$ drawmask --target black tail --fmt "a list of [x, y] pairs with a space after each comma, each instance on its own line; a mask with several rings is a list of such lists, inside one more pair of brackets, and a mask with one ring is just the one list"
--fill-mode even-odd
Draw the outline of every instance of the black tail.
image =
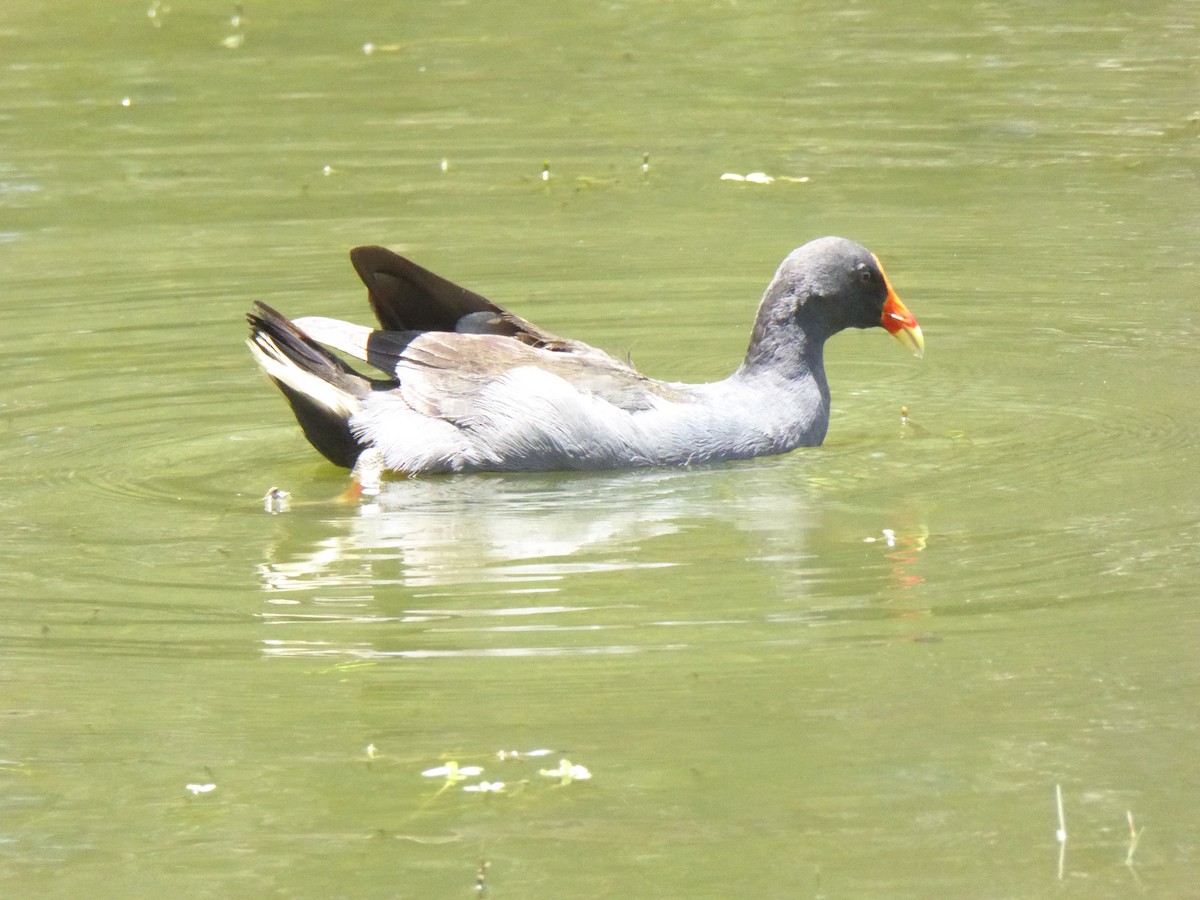
[[276, 310], [260, 302], [247, 317], [251, 332], [249, 344], [254, 355], [287, 399], [307, 439], [319, 452], [336, 465], [352, 468], [365, 446], [350, 429], [349, 418], [359, 407], [359, 401], [370, 393], [373, 381], [355, 371], [307, 335]]

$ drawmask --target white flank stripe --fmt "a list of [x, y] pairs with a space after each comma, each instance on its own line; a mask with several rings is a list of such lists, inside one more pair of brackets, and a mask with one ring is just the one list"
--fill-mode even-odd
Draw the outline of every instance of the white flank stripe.
[[247, 343], [257, 361], [268, 374], [342, 417], [347, 418], [359, 412], [362, 407], [356, 398], [300, 368], [285, 356], [272, 339], [267, 334], [259, 333]]

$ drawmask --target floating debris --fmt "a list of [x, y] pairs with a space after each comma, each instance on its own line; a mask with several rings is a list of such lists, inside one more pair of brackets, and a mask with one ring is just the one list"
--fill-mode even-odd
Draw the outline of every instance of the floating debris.
[[468, 785], [464, 785], [462, 789], [468, 792], [495, 793], [502, 793], [505, 789], [505, 782], [493, 782], [483, 781], [476, 784]]
[[776, 181], [801, 184], [810, 182], [809, 176], [798, 177], [784, 176], [771, 176], [763, 172], [752, 172], [745, 175], [734, 173], [725, 173], [720, 176], [720, 180], [761, 184], [770, 184]]
[[194, 796], [209, 793], [216, 789], [216, 785], [212, 783], [198, 784], [200, 783], [190, 783], [184, 787]]
[[234, 29], [234, 33], [223, 39], [221, 43], [224, 48], [231, 49], [236, 49], [241, 47], [244, 43], [245, 35], [242, 29], [245, 23], [243, 6], [240, 4], [235, 4], [234, 13], [230, 20], [230, 25]]
[[[882, 539], [888, 547], [895, 547], [895, 533], [889, 529], [884, 529], [882, 533]], [[873, 535], [863, 538], [863, 543], [874, 543], [882, 540], [878, 537]]]
[[1136, 828], [1132, 811], [1127, 809], [1127, 818], [1130, 830], [1130, 841], [1125, 861], [1125, 865], [1132, 869], [1133, 865], [1134, 855], [1139, 841], [1144, 828]]
[[481, 897], [485, 895], [486, 891], [486, 875], [487, 871], [490, 867], [490, 862], [486, 858], [481, 860], [476, 877], [475, 888], [477, 895]]
[[733, 173], [725, 173], [720, 176], [721, 180], [765, 184], [771, 183], [776, 179], [761, 172], [754, 172], [744, 175]]
[[550, 165], [548, 161], [544, 161], [543, 165], [543, 169], [541, 175], [541, 179], [544, 181], [549, 181], [550, 177]]
[[1057, 872], [1059, 881], [1063, 881], [1065, 869], [1066, 848], [1068, 837], [1066, 826], [1063, 796], [1061, 784], [1056, 784], [1056, 801], [1058, 820], [1058, 828], [1056, 832], [1056, 838], [1060, 846]]
[[502, 761], [535, 758], [551, 755], [556, 751], [548, 749], [536, 749], [527, 751], [507, 750], [498, 751], [497, 758]]
[[397, 43], [379, 45], [372, 42], [365, 42], [362, 48], [362, 52], [366, 55], [371, 55], [377, 52], [397, 52], [401, 49], [401, 45]]

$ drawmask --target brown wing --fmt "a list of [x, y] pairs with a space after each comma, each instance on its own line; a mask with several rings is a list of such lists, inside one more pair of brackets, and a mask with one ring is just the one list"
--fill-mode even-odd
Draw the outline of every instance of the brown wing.
[[620, 408], [630, 412], [650, 408], [654, 396], [673, 398], [674, 392], [667, 385], [645, 376], [600, 350], [578, 342], [572, 342], [572, 349], [566, 352], [535, 348], [499, 335], [455, 334], [428, 332], [409, 342], [403, 351], [396, 372], [404, 398], [417, 412], [457, 422], [468, 419], [480, 392], [515, 368], [534, 367], [558, 376], [581, 392], [595, 395]]

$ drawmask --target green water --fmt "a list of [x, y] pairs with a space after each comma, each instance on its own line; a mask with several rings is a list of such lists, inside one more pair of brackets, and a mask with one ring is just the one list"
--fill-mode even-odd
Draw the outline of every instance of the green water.
[[[1196, 4], [626, 3], [248, 4], [236, 25], [232, 6], [16, 2], [0, 12], [0, 627], [0, 891], [11, 897], [1067, 897], [1188, 896], [1200, 861], [1194, 761], [1200, 724], [1197, 284], [1200, 38]], [[626, 354], [651, 375], [680, 380], [723, 378], [739, 361], [760, 292], [790, 248], [832, 232], [874, 249], [927, 334], [927, 358], [914, 361], [881, 332], [839, 335], [827, 351], [834, 410], [827, 445], [772, 459], [686, 471], [396, 481], [371, 505], [337, 503], [346, 476], [314, 453], [242, 344], [249, 303], [366, 321], [367, 304], [344, 253], [352, 244], [385, 243], [550, 329]], [[450, 761], [485, 770], [461, 783], [421, 774]], [[293, 493], [290, 511], [270, 516], [259, 498], [274, 484]], [[1068, 838], [1060, 865], [1055, 787], [1061, 785]], [[551, 778], [561, 759], [588, 768], [590, 780]], [[462, 786], [504, 781], [503, 793], [464, 792]], [[761, 170], [771, 185], [720, 180]], [[554, 752], [502, 761], [499, 750]]]

